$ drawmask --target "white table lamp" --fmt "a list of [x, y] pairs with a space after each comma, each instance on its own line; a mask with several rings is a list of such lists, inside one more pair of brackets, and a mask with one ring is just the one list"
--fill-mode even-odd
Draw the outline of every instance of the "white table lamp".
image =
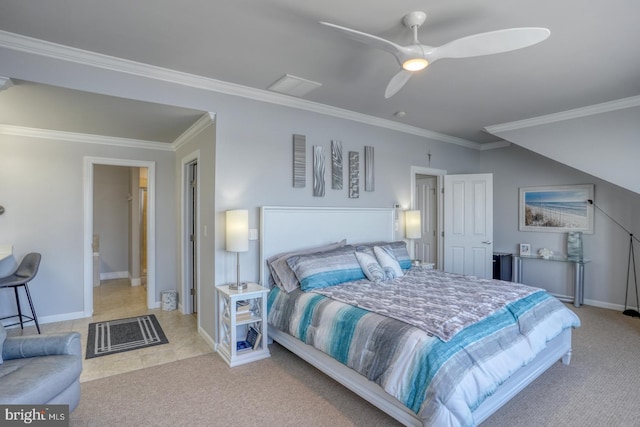
[[238, 290], [242, 290], [246, 288], [248, 284], [240, 282], [240, 252], [247, 252], [249, 248], [249, 235], [248, 210], [239, 209], [226, 211], [226, 250], [230, 252], [236, 252], [237, 256], [237, 264], [236, 283], [229, 286], [230, 289]]

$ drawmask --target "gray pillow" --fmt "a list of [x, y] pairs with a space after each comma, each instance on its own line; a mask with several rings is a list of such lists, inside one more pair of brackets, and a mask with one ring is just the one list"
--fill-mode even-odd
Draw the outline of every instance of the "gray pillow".
[[347, 245], [342, 248], [335, 249], [330, 251], [320, 252], [310, 254], [293, 256], [287, 259], [288, 264], [295, 273], [300, 283], [300, 288], [304, 291], [331, 286], [351, 281], [363, 279], [366, 277], [355, 255], [355, 247]]
[[294, 290], [300, 286], [298, 279], [293, 271], [287, 263], [288, 258], [299, 255], [304, 255], [319, 252], [325, 252], [346, 246], [346, 238], [341, 241], [322, 246], [284, 253], [277, 254], [267, 259], [267, 264], [271, 274], [271, 276], [276, 285], [288, 293]]

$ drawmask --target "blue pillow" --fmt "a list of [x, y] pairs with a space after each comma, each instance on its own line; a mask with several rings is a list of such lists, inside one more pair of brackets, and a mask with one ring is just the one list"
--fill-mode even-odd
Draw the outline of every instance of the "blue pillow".
[[335, 285], [356, 280], [364, 279], [365, 275], [355, 255], [355, 250], [353, 246], [348, 245], [341, 248], [329, 251], [304, 255], [299, 255], [287, 258], [287, 262], [298, 278], [302, 290], [306, 291]]

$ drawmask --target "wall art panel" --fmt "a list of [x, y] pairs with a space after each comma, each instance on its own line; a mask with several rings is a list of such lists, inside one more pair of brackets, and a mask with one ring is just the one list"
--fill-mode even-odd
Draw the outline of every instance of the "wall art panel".
[[306, 137], [302, 135], [293, 134], [293, 188], [304, 188], [306, 185]]
[[364, 146], [364, 161], [365, 183], [365, 191], [370, 192], [375, 191], [374, 158], [374, 147], [370, 146]]
[[332, 167], [332, 189], [343, 189], [343, 161], [342, 146], [342, 142], [338, 140], [332, 140], [331, 143]]
[[323, 197], [325, 194], [325, 166], [324, 147], [320, 146], [313, 146], [313, 196], [319, 197]]
[[359, 152], [349, 152], [349, 198], [359, 198]]

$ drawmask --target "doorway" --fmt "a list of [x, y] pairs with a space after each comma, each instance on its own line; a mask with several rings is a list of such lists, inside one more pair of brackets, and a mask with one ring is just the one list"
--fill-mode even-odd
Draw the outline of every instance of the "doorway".
[[412, 242], [413, 259], [418, 259], [425, 263], [433, 263], [435, 268], [442, 269], [443, 265], [443, 208], [442, 199], [443, 177], [448, 171], [436, 169], [412, 166], [411, 171], [411, 209], [420, 211], [422, 233], [421, 237]]
[[[182, 178], [181, 193], [182, 215], [181, 240], [182, 254], [181, 258], [182, 268], [182, 287], [181, 292], [183, 296], [181, 310], [183, 314], [191, 314], [198, 317], [199, 311], [200, 258], [200, 220], [199, 216], [200, 208], [200, 195], [199, 191], [200, 173], [199, 167], [200, 151], [197, 150], [182, 159]], [[207, 230], [205, 225], [203, 232], [206, 238]]]
[[198, 165], [197, 160], [194, 160], [187, 165], [187, 179], [186, 204], [187, 216], [186, 220], [187, 224], [187, 239], [188, 239], [186, 256], [187, 276], [187, 286], [189, 294], [189, 310], [193, 315], [197, 315], [197, 296], [198, 278], [197, 247], [198, 241], [197, 230], [198, 216], [197, 218], [198, 192], [198, 183], [197, 176]]
[[84, 194], [83, 198], [84, 214], [84, 316], [89, 317], [93, 315], [93, 281], [94, 267], [93, 263], [94, 197], [94, 170], [96, 165], [123, 166], [137, 168], [146, 168], [147, 172], [146, 207], [146, 222], [143, 226], [146, 243], [146, 264], [147, 274], [146, 278], [147, 288], [147, 308], [157, 308], [155, 278], [155, 162], [151, 162], [123, 159], [84, 157]]

